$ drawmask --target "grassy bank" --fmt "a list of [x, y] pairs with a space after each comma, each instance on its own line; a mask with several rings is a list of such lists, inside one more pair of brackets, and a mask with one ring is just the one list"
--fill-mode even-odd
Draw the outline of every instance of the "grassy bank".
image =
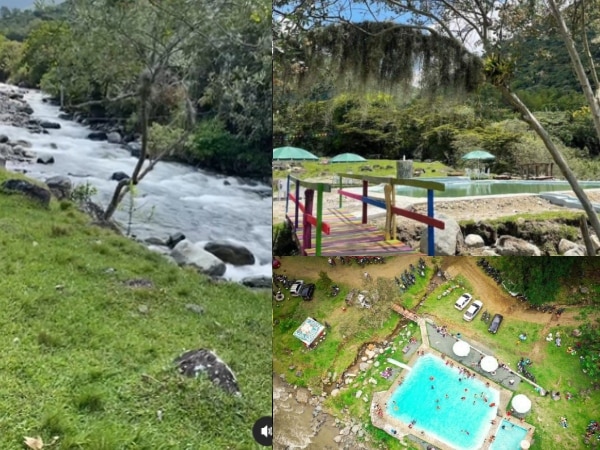
[[[299, 178], [304, 179], [321, 179], [325, 181], [331, 182], [333, 176], [338, 173], [346, 173], [363, 174], [371, 176], [392, 177], [396, 177], [396, 160], [368, 160], [364, 162], [348, 163], [337, 163], [324, 165], [317, 161], [297, 161], [296, 164], [301, 164], [303, 171], [294, 174]], [[413, 170], [425, 170], [422, 176], [427, 178], [436, 177], [445, 177], [448, 173], [454, 170], [440, 162], [413, 162]], [[288, 174], [288, 170], [273, 170], [273, 178], [285, 178]], [[369, 166], [372, 171], [361, 171], [360, 168], [364, 166]]]
[[[1, 382], [0, 387], [0, 448], [22, 448], [23, 436], [39, 436], [49, 443], [54, 435], [60, 437], [52, 449], [241, 449], [257, 448], [251, 430], [254, 420], [271, 412], [271, 308], [268, 294], [254, 292], [234, 283], [214, 283], [192, 270], [183, 270], [128, 239], [89, 225], [89, 219], [68, 203], [53, 202], [48, 211], [21, 196], [0, 194], [0, 291]], [[227, 395], [205, 378], [183, 379], [171, 362], [186, 349], [211, 348], [236, 372], [242, 394], [241, 399]], [[187, 309], [185, 305], [194, 303], [203, 306], [205, 314], [199, 315]], [[133, 287], [139, 279], [146, 280], [151, 287]], [[9, 175], [0, 170], [0, 183]]]

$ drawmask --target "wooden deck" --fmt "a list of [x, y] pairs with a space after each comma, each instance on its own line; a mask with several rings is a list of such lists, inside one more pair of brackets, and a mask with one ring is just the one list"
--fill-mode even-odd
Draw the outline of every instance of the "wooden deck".
[[[323, 221], [330, 225], [331, 231], [329, 235], [322, 234], [322, 256], [354, 256], [387, 255], [415, 253], [409, 246], [399, 240], [384, 241], [384, 232], [375, 226], [361, 223], [361, 219], [356, 217], [348, 211], [343, 209], [327, 209], [323, 211]], [[296, 235], [299, 242], [303, 241], [303, 231], [302, 224], [299, 219], [299, 223]], [[315, 248], [305, 249], [306, 256], [315, 256]], [[316, 233], [316, 227], [313, 225], [311, 242], [315, 245]], [[293, 222], [293, 218], [290, 214], [288, 218]]]

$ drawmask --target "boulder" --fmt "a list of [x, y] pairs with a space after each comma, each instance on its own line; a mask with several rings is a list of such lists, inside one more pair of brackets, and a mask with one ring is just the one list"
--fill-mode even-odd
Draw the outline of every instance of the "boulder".
[[144, 243], [151, 245], [158, 246], [165, 246], [166, 244], [162, 239], [155, 237], [149, 237], [144, 240]]
[[136, 141], [132, 141], [127, 144], [126, 147], [130, 152], [131, 156], [135, 157], [139, 157], [141, 155], [141, 151], [142, 147], [140, 143]]
[[50, 148], [54, 149], [58, 149], [58, 147], [56, 143], [50, 143]]
[[122, 138], [119, 132], [111, 132], [107, 134], [107, 139], [109, 143], [119, 144], [122, 142]]
[[[434, 256], [453, 256], [456, 254], [457, 246], [461, 246], [464, 242], [463, 236], [459, 225], [457, 221], [443, 214], [439, 214], [437, 218], [445, 222], [445, 230], [434, 229]], [[422, 232], [420, 240], [420, 249], [421, 253], [428, 254], [428, 250], [427, 227], [425, 227]]]
[[62, 126], [58, 123], [53, 122], [43, 120], [45, 121], [40, 121], [39, 125], [43, 128], [46, 129], [60, 129], [61, 127]]
[[585, 247], [578, 245], [577, 246], [566, 251], [563, 255], [564, 256], [586, 256], [587, 254]]
[[177, 232], [177, 233], [170, 235], [166, 242], [166, 244], [169, 248], [173, 249], [178, 243], [182, 241], [186, 238], [184, 234], [180, 232]]
[[470, 248], [480, 248], [484, 246], [485, 244], [483, 239], [481, 236], [474, 234], [470, 234], [465, 237], [465, 246], [469, 247]]
[[202, 246], [202, 244], [196, 244], [186, 239], [177, 244], [171, 252], [171, 255], [177, 263], [177, 264], [195, 267], [199, 271], [210, 276], [214, 276], [218, 277], [224, 275], [226, 268], [225, 264], [212, 254], [206, 251]]
[[59, 119], [66, 120], [73, 120], [73, 116], [72, 114], [64, 113], [60, 113], [58, 116]]
[[119, 181], [130, 178], [128, 174], [124, 173], [125, 172], [117, 171], [119, 172], [115, 172], [112, 174], [110, 179], [113, 180]]
[[26, 196], [39, 202], [43, 207], [48, 207], [51, 199], [51, 193], [46, 189], [24, 180], [14, 179], [9, 179], [2, 183], [1, 187], [6, 191], [11, 192], [17, 192], [22, 193]]
[[103, 131], [95, 131], [88, 134], [87, 138], [94, 141], [99, 141], [106, 140], [107, 138], [107, 134]]
[[63, 176], [53, 176], [55, 177], [48, 178], [45, 182], [49, 188], [51, 193], [59, 200], [63, 199], [67, 199], [71, 197], [72, 183], [69, 177]]
[[500, 236], [496, 243], [496, 252], [501, 256], [541, 256], [541, 252], [539, 248], [532, 244], [524, 240], [508, 235]]
[[558, 253], [562, 255], [568, 251], [579, 246], [575, 243], [566, 239], [561, 239], [558, 245]]
[[590, 238], [592, 242], [592, 244], [596, 253], [598, 253], [598, 251], [600, 248], [600, 241], [596, 235], [591, 235]]
[[247, 277], [242, 279], [241, 283], [245, 286], [252, 288], [272, 288], [272, 281], [271, 277], [261, 276], [257, 276], [255, 277]]
[[36, 162], [40, 164], [45, 164], [45, 165], [49, 164], [53, 164], [55, 161], [53, 156], [51, 155], [42, 155], [37, 158]]
[[492, 249], [484, 249], [481, 255], [484, 256], [500, 256]]
[[3, 144], [8, 143], [9, 139], [9, 137], [3, 134], [0, 134], [0, 143]]
[[253, 265], [255, 261], [254, 255], [245, 247], [236, 245], [225, 241], [216, 241], [207, 243], [203, 248], [214, 255], [222, 261], [236, 266], [249, 265]]

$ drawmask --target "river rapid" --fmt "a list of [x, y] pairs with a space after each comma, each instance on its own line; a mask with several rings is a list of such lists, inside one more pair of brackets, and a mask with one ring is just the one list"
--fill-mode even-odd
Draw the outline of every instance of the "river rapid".
[[[258, 183], [249, 183], [234, 177], [219, 176], [183, 164], [171, 162], [159, 162], [139, 185], [134, 200], [135, 209], [131, 233], [141, 240], [151, 237], [166, 239], [169, 235], [179, 231], [193, 242], [224, 240], [247, 247], [254, 255], [257, 262], [253, 265], [235, 267], [228, 264], [224, 278], [237, 281], [250, 276], [260, 276], [271, 277], [271, 243], [272, 199], [270, 194], [271, 186]], [[48, 134], [34, 134], [26, 129], [0, 123], [0, 133], [8, 136], [12, 141], [25, 140], [32, 144], [31, 151], [40, 156], [46, 155], [54, 157], [55, 163], [47, 165], [7, 161], [7, 169], [13, 171], [26, 171], [27, 176], [44, 181], [53, 175], [68, 175], [74, 186], [88, 182], [98, 190], [93, 200], [103, 207], [108, 204], [117, 182], [109, 179], [114, 172], [121, 171], [130, 175], [137, 161], [122, 145], [88, 140], [87, 135], [93, 130], [73, 121], [59, 119], [59, 108], [43, 101], [44, 96], [40, 91], [20, 89], [25, 99], [34, 111], [31, 117], [60, 124], [61, 129], [50, 129]], [[126, 197], [114, 218], [121, 224], [127, 224], [129, 199]], [[15, 90], [14, 86], [0, 84], [0, 90]]]

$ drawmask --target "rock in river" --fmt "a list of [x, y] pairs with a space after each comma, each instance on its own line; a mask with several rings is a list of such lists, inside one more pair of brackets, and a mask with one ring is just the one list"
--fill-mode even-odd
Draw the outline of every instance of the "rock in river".
[[226, 268], [225, 264], [215, 256], [203, 249], [202, 244], [193, 243], [187, 239], [178, 243], [171, 252], [171, 255], [179, 265], [186, 265], [193, 266], [201, 272], [210, 276], [220, 277], [225, 274]]
[[203, 248], [214, 255], [222, 261], [236, 266], [249, 265], [253, 265], [255, 261], [254, 255], [245, 247], [236, 245], [225, 241], [216, 241], [207, 243]]

